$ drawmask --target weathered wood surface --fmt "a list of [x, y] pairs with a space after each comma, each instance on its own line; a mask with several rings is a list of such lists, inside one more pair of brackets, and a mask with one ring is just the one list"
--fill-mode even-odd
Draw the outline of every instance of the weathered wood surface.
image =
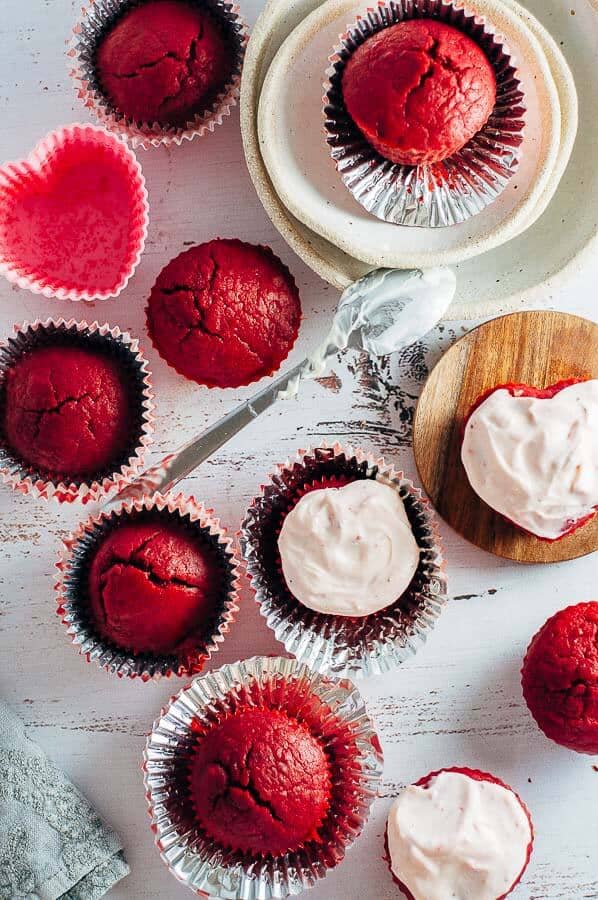
[[[390, 900], [398, 895], [382, 860], [382, 833], [390, 799], [399, 787], [440, 766], [465, 763], [493, 771], [518, 789], [532, 811], [538, 832], [534, 856], [523, 884], [513, 896], [525, 900], [587, 900], [598, 896], [598, 760], [574, 755], [549, 744], [536, 729], [522, 704], [518, 672], [528, 639], [550, 613], [569, 603], [598, 597], [597, 556], [548, 567], [520, 567], [475, 549], [443, 524], [452, 599], [425, 648], [398, 672], [366, 683], [363, 690], [382, 737], [386, 758], [383, 790], [367, 830], [341, 867], [310, 894], [316, 900]], [[154, 848], [146, 814], [139, 766], [145, 734], [164, 701], [182, 684], [178, 680], [147, 685], [117, 681], [78, 658], [54, 612], [53, 565], [60, 539], [84, 513], [19, 497], [2, 488], [0, 492], [0, 691], [29, 725], [30, 733], [80, 786], [123, 837], [133, 873], [110, 895], [116, 900], [172, 900], [191, 896], [164, 869]], [[160, 268], [185, 245], [220, 234], [271, 244], [295, 272], [303, 297], [305, 321], [291, 361], [298, 361], [322, 330], [338, 297], [292, 256], [262, 212], [242, 162], [237, 114], [212, 136], [179, 149], [141, 154], [153, 208], [148, 247], [135, 278], [121, 299], [88, 306], [38, 298], [0, 283], [0, 334], [5, 335], [15, 321], [50, 315], [106, 320], [139, 334], [150, 358], [158, 400], [156, 458], [231, 408], [247, 391], [210, 392], [192, 386], [166, 368], [147, 344], [143, 324], [143, 302]], [[427, 371], [466, 327], [448, 322], [422, 346], [380, 367], [354, 356], [333, 364], [334, 377], [305, 388], [300, 401], [283, 406], [235, 440], [182, 486], [215, 507], [224, 522], [234, 530], [262, 479], [275, 463], [310, 443], [339, 438], [382, 453], [414, 476], [410, 437], [414, 406]], [[69, 83], [63, 42], [83, 0], [2, 0], [0, 22], [0, 158], [16, 158], [29, 150], [38, 138], [57, 125], [86, 118]], [[278, 649], [249, 597], [216, 663]], [[546, 290], [545, 304], [596, 319], [597, 261], [559, 293]], [[244, 0], [243, 7], [252, 23], [261, 5], [260, 0]]]

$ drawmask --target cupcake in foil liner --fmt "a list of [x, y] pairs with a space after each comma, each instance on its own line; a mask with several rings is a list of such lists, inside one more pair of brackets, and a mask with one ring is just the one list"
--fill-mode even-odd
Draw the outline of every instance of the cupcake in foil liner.
[[[57, 593], [57, 611], [73, 642], [88, 662], [95, 661], [108, 672], [119, 676], [138, 677], [144, 682], [162, 677], [190, 676], [201, 671], [223, 641], [238, 611], [240, 575], [240, 564], [230, 538], [213, 513], [191, 498], [157, 493], [150, 497], [129, 500], [89, 518], [64, 540], [56, 566], [58, 573], [55, 586]], [[107, 641], [98, 632], [91, 615], [88, 582], [90, 567], [94, 556], [103, 541], [123, 522], [177, 524], [209, 551], [217, 566], [220, 576], [220, 593], [212, 618], [197, 631], [197, 640], [185, 641], [185, 652], [168, 654], [134, 653]]]
[[[0, 167], [0, 274], [21, 288], [46, 297], [79, 301], [102, 300], [119, 296], [129, 283], [141, 259], [148, 233], [149, 205], [145, 179], [136, 156], [128, 146], [104, 128], [93, 125], [74, 124], [57, 129], [44, 137], [26, 159], [7, 163]], [[115, 198], [113, 184], [110, 188], [114, 200], [121, 203], [127, 198], [128, 208], [120, 213], [120, 220], [127, 235], [120, 235], [116, 249], [113, 218], [104, 222], [96, 217], [93, 226], [93, 243], [101, 249], [109, 245], [109, 255], [113, 263], [120, 256], [119, 268], [107, 271], [101, 252], [96, 260], [88, 254], [89, 236], [81, 226], [81, 210], [62, 223], [58, 203], [62, 203], [65, 214], [72, 213], [73, 197], [67, 193], [59, 197], [53, 192], [52, 176], [56, 166], [62, 164], [66, 154], [72, 154], [72, 171], [86, 171], [85, 179], [103, 180], [105, 173], [97, 174], [97, 159], [105, 165], [109, 160], [120, 180]], [[28, 198], [39, 200], [40, 196], [48, 201], [54, 245], [61, 242], [66, 227], [68, 244], [72, 255], [77, 255], [77, 248], [82, 249], [87, 262], [85, 274], [49, 272], [42, 259], [24, 261], [20, 256], [19, 247], [12, 247], [9, 235], [16, 208], [22, 207]], [[86, 219], [90, 205], [97, 206], [96, 196], [90, 185], [87, 196], [81, 201], [87, 204]], [[25, 239], [27, 244], [36, 247], [36, 240], [29, 233]], [[79, 242], [74, 250], [71, 236], [74, 231]], [[89, 155], [82, 163], [76, 154]], [[33, 204], [34, 215], [39, 216], [39, 209]], [[88, 157], [94, 152], [96, 159]]]
[[[294, 657], [316, 671], [339, 677], [361, 678], [390, 671], [416, 652], [440, 613], [447, 597], [447, 585], [437, 524], [431, 507], [411, 481], [380, 460], [360, 450], [335, 444], [300, 451], [295, 458], [279, 466], [261, 493], [252, 503], [241, 526], [241, 546], [260, 610], [276, 637]], [[420, 550], [419, 565], [409, 587], [391, 606], [364, 617], [351, 617], [318, 613], [307, 608], [294, 598], [284, 579], [277, 540], [285, 517], [307, 490], [322, 487], [338, 487], [353, 481], [370, 478], [396, 488], [402, 500], [415, 538]]]
[[[96, 322], [89, 324], [83, 321], [48, 319], [14, 325], [14, 334], [0, 346], [0, 477], [16, 491], [23, 494], [31, 494], [42, 499], [71, 503], [77, 501], [84, 503], [100, 500], [122, 489], [142, 471], [147, 448], [153, 441], [154, 406], [150, 372], [137, 340], [119, 328]], [[36, 468], [16, 453], [7, 440], [5, 423], [7, 372], [30, 352], [47, 347], [75, 347], [99, 352], [115, 362], [122, 372], [129, 398], [130, 412], [128, 439], [118, 458], [103, 470], [90, 476], [67, 479], [61, 474]]]
[[[267, 900], [297, 895], [315, 884], [343, 859], [346, 849], [363, 830], [382, 775], [382, 749], [360, 694], [350, 682], [333, 680], [313, 673], [295, 660], [273, 657], [257, 657], [225, 666], [193, 680], [191, 684], [174, 697], [155, 722], [144, 753], [144, 779], [152, 826], [161, 857], [172, 873], [198, 895], [234, 900]], [[227, 716], [246, 707], [262, 707], [283, 710], [307, 726], [323, 744], [332, 770], [332, 794], [330, 808], [317, 839], [306, 842], [300, 849], [280, 855], [255, 855], [226, 849], [208, 837], [196, 821], [188, 788], [189, 768], [198, 737]]]
[[[444, 0], [382, 0], [347, 29], [331, 57], [325, 86], [324, 107], [326, 139], [342, 181], [359, 203], [370, 213], [386, 222], [408, 226], [442, 227], [461, 223], [480, 212], [495, 200], [506, 187], [519, 164], [525, 121], [524, 93], [509, 49], [503, 40], [482, 17]], [[485, 126], [458, 152], [438, 163], [416, 166], [395, 164], [378, 153], [353, 122], [345, 107], [342, 91], [342, 79], [345, 66], [352, 53], [372, 35], [399, 22], [415, 18], [435, 18], [458, 29], [470, 37], [481, 47], [492, 64], [496, 77], [496, 102], [492, 113]]]
[[104, 126], [122, 136], [135, 148], [147, 149], [164, 145], [180, 145], [185, 141], [213, 132], [236, 104], [239, 96], [242, 69], [249, 31], [237, 5], [227, 0], [188, 0], [192, 4], [209, 11], [222, 28], [233, 55], [230, 78], [207, 109], [182, 126], [168, 125], [157, 122], [140, 122], [127, 117], [114, 106], [103, 89], [96, 65], [97, 49], [102, 39], [128, 10], [141, 5], [145, 0], [88, 0], [87, 6], [82, 8], [80, 19], [73, 29], [67, 53], [71, 66], [70, 71], [79, 98]]

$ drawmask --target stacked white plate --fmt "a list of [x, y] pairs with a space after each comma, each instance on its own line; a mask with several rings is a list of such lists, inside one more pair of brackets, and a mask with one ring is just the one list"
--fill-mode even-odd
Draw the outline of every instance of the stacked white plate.
[[[255, 27], [249, 47], [242, 84], [241, 113], [246, 158], [261, 201], [279, 231], [304, 260], [325, 279], [341, 289], [374, 266], [416, 267], [449, 264], [458, 272], [458, 299], [451, 312], [454, 316], [473, 317], [516, 308], [582, 252], [596, 236], [595, 204], [598, 200], [598, 173], [591, 164], [598, 138], [598, 99], [592, 88], [598, 36], [598, 17], [589, 0], [576, 0], [575, 15], [558, 0], [535, 0], [550, 30], [514, 0], [475, 0], [463, 4], [467, 10], [481, 16], [505, 39], [518, 67], [526, 96], [526, 130], [520, 167], [506, 189], [489, 207], [460, 225], [433, 229], [400, 226], [379, 221], [362, 208], [343, 185], [328, 151], [323, 128], [322, 97], [328, 59], [342, 32], [368, 9], [362, 0], [271, 0]], [[578, 118], [578, 104], [574, 78], [568, 64], [576, 71], [582, 125], [574, 147]]]

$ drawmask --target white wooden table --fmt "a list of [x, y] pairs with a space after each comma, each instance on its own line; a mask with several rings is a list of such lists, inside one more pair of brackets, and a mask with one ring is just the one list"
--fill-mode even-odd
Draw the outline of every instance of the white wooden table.
[[[312, 892], [313, 900], [387, 900], [398, 895], [382, 859], [382, 835], [390, 799], [400, 787], [437, 768], [461, 763], [492, 771], [519, 791], [533, 813], [537, 833], [534, 855], [523, 884], [513, 896], [538, 900], [585, 900], [598, 897], [598, 759], [576, 755], [547, 742], [534, 725], [520, 696], [519, 669], [528, 640], [550, 613], [571, 603], [598, 598], [598, 555], [554, 567], [521, 568], [476, 550], [443, 526], [451, 599], [426, 647], [397, 672], [362, 685], [385, 748], [385, 772], [381, 794], [367, 828], [342, 865]], [[119, 681], [83, 661], [69, 643], [54, 609], [53, 566], [60, 539], [86, 513], [18, 496], [0, 489], [0, 692], [26, 721], [30, 734], [72, 778], [123, 837], [132, 872], [110, 895], [115, 900], [187, 897], [188, 891], [176, 883], [159, 860], [148, 824], [140, 768], [145, 735], [162, 704], [183, 684], [176, 679], [153, 684]], [[246, 390], [210, 391], [197, 387], [170, 371], [149, 345], [144, 329], [144, 303], [155, 277], [166, 262], [187, 245], [221, 235], [270, 244], [297, 275], [306, 318], [291, 361], [297, 361], [315, 341], [338, 297], [297, 260], [274, 231], [257, 201], [243, 162], [237, 113], [212, 135], [183, 147], [140, 154], [150, 193], [151, 223], [147, 249], [133, 282], [120, 299], [87, 305], [44, 300], [0, 282], [0, 335], [5, 337], [14, 322], [52, 315], [107, 320], [139, 335], [150, 359], [158, 401], [156, 459], [246, 397]], [[427, 348], [379, 368], [353, 356], [334, 364], [334, 378], [303, 388], [301, 403], [290, 402], [249, 429], [182, 486], [212, 506], [233, 531], [269, 469], [299, 448], [324, 439], [348, 441], [382, 453], [413, 476], [409, 419], [426, 370], [447, 344], [472, 323], [447, 323], [429, 339]], [[60, 124], [85, 119], [67, 75], [65, 41], [83, 0], [2, 0], [0, 22], [0, 159], [23, 156], [42, 135]], [[255, 654], [280, 651], [247, 593], [244, 607], [215, 664]], [[543, 304], [596, 318], [598, 259], [560, 292], [543, 296]], [[261, 0], [244, 0], [242, 5], [251, 25], [259, 12]]]

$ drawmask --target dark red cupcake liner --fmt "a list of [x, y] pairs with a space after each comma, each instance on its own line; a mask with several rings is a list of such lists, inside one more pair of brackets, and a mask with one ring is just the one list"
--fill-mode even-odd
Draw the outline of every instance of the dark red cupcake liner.
[[[88, 662], [95, 661], [107, 671], [120, 677], [140, 678], [144, 682], [162, 677], [193, 675], [203, 670], [206, 663], [219, 649], [238, 611], [239, 605], [240, 566], [230, 537], [210, 510], [184, 495], [154, 494], [153, 496], [124, 502], [119, 506], [90, 517], [65, 539], [56, 564], [58, 571], [55, 587], [57, 594], [57, 611], [71, 639]], [[196, 646], [182, 657], [175, 655], [134, 654], [106, 641], [97, 633], [89, 612], [87, 576], [93, 555], [103, 539], [124, 518], [139, 520], [162, 520], [180, 523], [217, 553], [223, 577], [223, 586], [217, 615], [203, 633], [198, 633]]]
[[[447, 597], [447, 585], [437, 522], [431, 507], [411, 481], [380, 459], [360, 450], [335, 444], [300, 451], [295, 458], [279, 465], [250, 507], [241, 526], [241, 547], [262, 614], [287, 651], [316, 671], [340, 677], [364, 677], [390, 671], [416, 652], [440, 613]], [[278, 548], [278, 536], [285, 516], [307, 490], [367, 478], [376, 479], [397, 489], [404, 504], [409, 521], [421, 552], [419, 566], [409, 587], [394, 604], [372, 615], [360, 618], [327, 615], [309, 610], [295, 599], [284, 581]]]
[[[95, 322], [89, 325], [84, 321], [48, 319], [14, 325], [14, 334], [0, 346], [0, 478], [21, 494], [30, 494], [45, 500], [54, 499], [60, 502], [90, 502], [100, 500], [128, 485], [143, 468], [147, 447], [152, 443], [154, 414], [153, 392], [147, 363], [140, 349], [138, 340], [119, 328]], [[66, 480], [60, 475], [33, 467], [14, 453], [6, 441], [1, 422], [5, 398], [5, 373], [26, 353], [37, 348], [65, 344], [91, 349], [98, 348], [119, 363], [127, 373], [135, 413], [128, 446], [113, 466], [88, 478]]]
[[211, 132], [229, 116], [239, 97], [242, 67], [249, 35], [248, 28], [237, 5], [229, 0], [188, 0], [204, 8], [208, 8], [224, 26], [235, 55], [231, 77], [210, 108], [195, 117], [193, 121], [181, 127], [167, 126], [154, 122], [137, 122], [123, 115], [110, 102], [102, 90], [95, 63], [98, 44], [105, 34], [128, 9], [140, 5], [140, 0], [88, 0], [87, 6], [81, 8], [81, 18], [74, 27], [67, 54], [71, 65], [70, 74], [81, 102], [105, 127], [127, 140], [133, 148], [147, 149], [164, 145], [178, 145]]

